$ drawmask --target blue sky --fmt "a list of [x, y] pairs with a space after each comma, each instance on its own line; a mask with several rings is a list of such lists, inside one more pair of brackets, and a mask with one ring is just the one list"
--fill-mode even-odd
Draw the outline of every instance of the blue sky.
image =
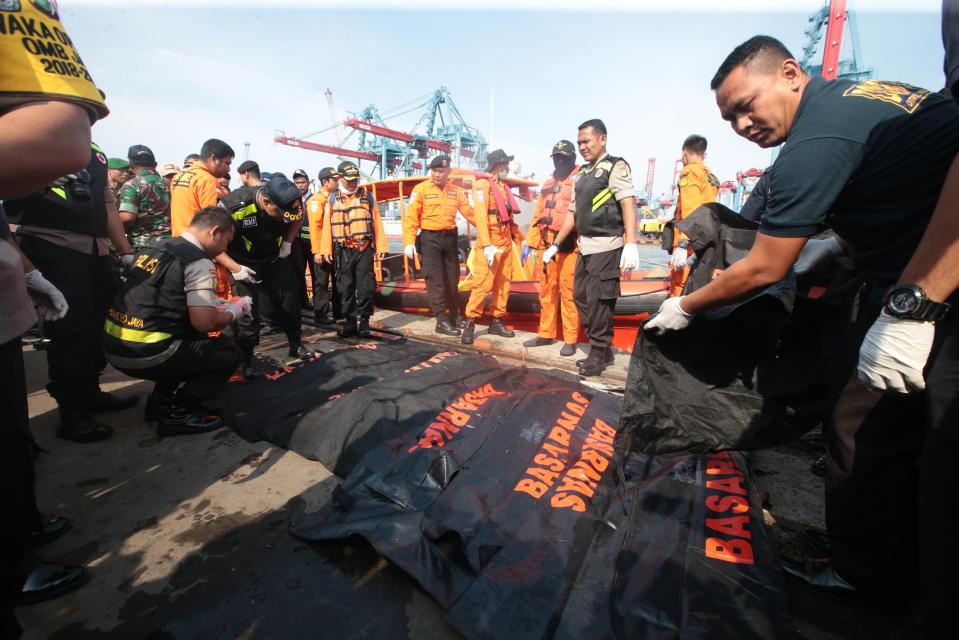
[[[383, 112], [446, 85], [467, 121], [490, 137], [490, 87], [496, 87], [492, 144], [516, 155], [525, 172], [534, 171], [540, 180], [550, 171], [549, 149], [559, 138], [575, 139], [577, 124], [590, 117], [602, 117], [610, 130], [610, 151], [631, 161], [638, 185], [644, 181], [648, 157], [657, 156], [656, 193], [667, 190], [682, 139], [696, 131], [710, 140], [707, 162], [721, 179], [732, 179], [737, 170], [768, 165], [770, 154], [735, 136], [719, 117], [708, 82], [723, 57], [736, 45], [757, 32], [777, 36], [799, 56], [808, 14], [822, 5], [817, 1], [783, 0], [775, 13], [762, 9], [771, 3], [726, 1], [722, 13], [703, 12], [704, 1], [599, 2], [589, 5], [622, 11], [529, 10], [536, 4], [493, 0], [482, 5], [509, 9], [480, 11], [465, 9], [446, 12], [429, 7], [451, 3], [423, 0], [421, 10], [392, 11], [371, 0], [356, 0], [349, 11], [334, 3], [208, 2], [123, 3], [61, 0], [61, 17], [99, 87], [106, 93], [112, 114], [94, 128], [94, 138], [113, 155], [123, 156], [129, 144], [149, 144], [160, 161], [179, 161], [211, 136], [229, 141], [242, 161], [245, 141], [251, 144], [250, 155], [266, 170], [305, 169], [312, 175], [336, 158], [272, 143], [278, 129], [296, 137], [330, 125], [324, 90], [332, 89], [340, 119], [373, 103]], [[877, 77], [938, 89], [943, 84], [939, 1], [914, 0], [909, 13], [891, 11], [898, 1], [851, 1], [857, 11], [864, 63], [875, 68]], [[398, 130], [412, 127], [420, 113], [412, 113], [387, 122]], [[555, 0], [547, 6], [563, 9], [574, 5], [567, 0]], [[332, 132], [310, 139], [332, 144]]]

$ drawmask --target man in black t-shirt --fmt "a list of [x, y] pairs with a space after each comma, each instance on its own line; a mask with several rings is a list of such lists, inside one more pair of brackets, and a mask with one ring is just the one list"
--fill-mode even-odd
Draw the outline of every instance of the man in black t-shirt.
[[[861, 334], [851, 333], [850, 340], [860, 340], [858, 381], [854, 376], [844, 392], [844, 399], [856, 393], [863, 404], [848, 431], [841, 432], [840, 410], [853, 408], [839, 402], [835, 428], [830, 432], [832, 496], [856, 494], [839, 508], [827, 498], [827, 522], [844, 524], [832, 565], [803, 571], [801, 579], [836, 593], [850, 593], [856, 588], [885, 593], [911, 585], [909, 568], [901, 562], [915, 546], [906, 530], [898, 537], [889, 535], [899, 517], [890, 517], [883, 505], [895, 502], [900, 513], [911, 513], [916, 494], [901, 491], [914, 483], [913, 470], [923, 440], [919, 426], [929, 415], [940, 448], [955, 450], [959, 435], [959, 421], [946, 419], [959, 387], [950, 371], [956, 356], [939, 344], [951, 345], [959, 324], [952, 321], [947, 302], [959, 284], [959, 226], [936, 206], [944, 180], [959, 147], [959, 108], [943, 96], [907, 84], [877, 81], [827, 81], [806, 75], [790, 52], [774, 38], [759, 35], [736, 48], [722, 64], [712, 82], [720, 112], [738, 134], [765, 148], [784, 144], [769, 174], [768, 200], [752, 252], [698, 292], [668, 300], [645, 328], [653, 332], [684, 329], [701, 312], [741, 300], [785, 277], [809, 237], [827, 228], [834, 230], [871, 289], [860, 311]], [[955, 500], [955, 478], [941, 487], [942, 507]]]

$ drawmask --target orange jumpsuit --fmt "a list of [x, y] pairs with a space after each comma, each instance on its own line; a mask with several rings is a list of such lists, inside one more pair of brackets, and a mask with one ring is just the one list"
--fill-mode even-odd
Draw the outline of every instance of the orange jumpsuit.
[[[703, 204], [716, 201], [720, 184], [718, 180], [705, 165], [700, 162], [692, 162], [685, 166], [680, 174], [678, 184], [679, 195], [674, 220], [678, 221], [684, 219]], [[671, 296], [680, 296], [689, 273], [689, 264], [681, 269], [671, 269]], [[673, 249], [675, 250], [680, 242], [688, 242], [688, 238], [677, 229], [674, 234]], [[691, 248], [687, 248], [688, 255], [692, 256], [695, 252]]]
[[405, 246], [415, 244], [418, 229], [434, 231], [456, 229], [456, 214], [458, 210], [470, 224], [474, 224], [473, 211], [466, 191], [450, 182], [441, 190], [431, 179], [427, 180], [417, 185], [411, 193], [403, 221], [403, 241]]
[[[538, 333], [541, 338], [552, 339], [557, 337], [557, 316], [560, 315], [563, 341], [568, 344], [577, 343], [580, 323], [578, 313], [573, 297], [574, 272], [578, 251], [573, 243], [571, 252], [559, 252], [539, 275], [541, 312]], [[568, 212], [579, 167], [577, 165], [566, 179], [558, 181], [552, 176], [543, 183], [532, 218], [526, 242], [528, 246], [543, 251], [551, 245]]]
[[[509, 200], [505, 196], [508, 186], [495, 177], [477, 180], [474, 186], [474, 213], [477, 237], [472, 275], [474, 282], [465, 313], [466, 318], [479, 318], [482, 314], [486, 296], [492, 293], [490, 310], [493, 318], [502, 318], [506, 315], [507, 303], [512, 276], [512, 242], [523, 242], [523, 236], [512, 215], [508, 224], [503, 224], [500, 220], [495, 201], [490, 190], [497, 187], [504, 195], [504, 200]], [[483, 253], [484, 248], [491, 245], [500, 250], [495, 255], [492, 267]]]
[[310, 233], [311, 250], [315, 254], [324, 255], [322, 249], [323, 232], [325, 219], [325, 209], [329, 194], [326, 190], [321, 188], [319, 192], [311, 196], [307, 201], [307, 217]]
[[[171, 196], [170, 208], [172, 236], [177, 237], [189, 227], [195, 213], [201, 209], [210, 206], [216, 206], [220, 198], [228, 193], [214, 176], [199, 162], [195, 162], [173, 177], [170, 188]], [[217, 274], [217, 296], [224, 299], [229, 299], [233, 293], [227, 269], [215, 262]]]

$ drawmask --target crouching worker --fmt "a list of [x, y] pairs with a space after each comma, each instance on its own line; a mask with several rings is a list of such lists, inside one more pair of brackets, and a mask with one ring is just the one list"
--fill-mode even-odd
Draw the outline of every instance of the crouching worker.
[[242, 316], [251, 314], [249, 298], [238, 298], [228, 301], [218, 299], [215, 293], [217, 278], [212, 258], [223, 253], [234, 236], [234, 225], [229, 213], [221, 207], [206, 207], [195, 214], [188, 229], [177, 237], [164, 240], [138, 254], [129, 270], [126, 283], [109, 310], [104, 326], [103, 345], [107, 361], [126, 375], [156, 382], [146, 404], [146, 420], [158, 422], [158, 433], [162, 436], [208, 432], [222, 426], [221, 418], [203, 414], [199, 404], [223, 387], [241, 362], [241, 352], [231, 339], [225, 336], [209, 337], [207, 333], [220, 331]]

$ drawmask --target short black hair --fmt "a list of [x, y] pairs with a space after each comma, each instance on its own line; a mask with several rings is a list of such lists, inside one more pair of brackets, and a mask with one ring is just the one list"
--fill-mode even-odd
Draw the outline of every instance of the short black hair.
[[259, 181], [261, 179], [261, 175], [259, 167], [255, 166], [256, 167], [251, 167], [246, 169], [246, 171], [242, 172], [252, 176]]
[[581, 130], [589, 127], [600, 134], [607, 135], [607, 129], [603, 121], [597, 118], [588, 120], [579, 125], [578, 130]]
[[706, 153], [708, 143], [706, 138], [697, 134], [692, 134], [685, 139], [682, 146], [682, 150], [688, 151], [701, 156]]
[[233, 226], [233, 221], [229, 213], [225, 208], [218, 206], [210, 206], [197, 211], [194, 215], [189, 226], [195, 226], [199, 228], [206, 229], [215, 227], [226, 228]]
[[732, 71], [740, 66], [752, 63], [759, 58], [765, 67], [770, 68], [774, 65], [778, 65], [788, 59], [794, 58], [793, 54], [777, 39], [767, 35], [757, 35], [736, 47], [722, 63], [711, 81], [710, 88], [715, 91]]
[[184, 158], [183, 165], [185, 167], [193, 162], [201, 159], [200, 155], [195, 153], [191, 153]]
[[219, 158], [234, 157], [236, 152], [224, 141], [217, 139], [210, 139], [203, 143], [200, 153], [201, 158], [205, 160], [211, 156]]

